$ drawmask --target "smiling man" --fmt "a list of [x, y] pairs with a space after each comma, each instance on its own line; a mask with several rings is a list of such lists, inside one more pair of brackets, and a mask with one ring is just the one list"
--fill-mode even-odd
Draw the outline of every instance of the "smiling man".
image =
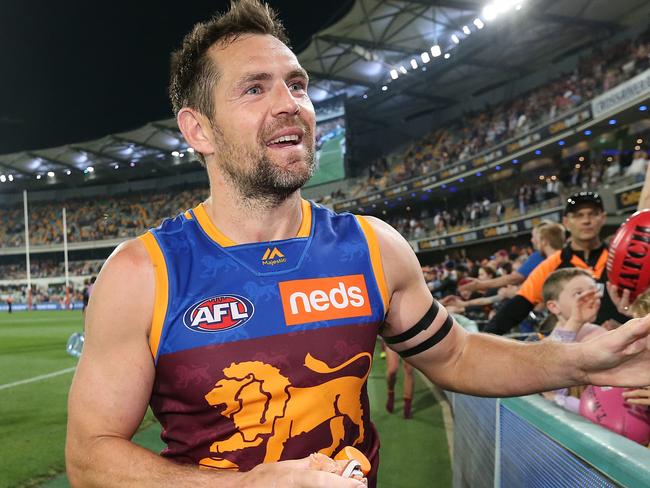
[[[646, 345], [650, 320], [638, 319], [596, 341], [569, 345], [546, 343], [527, 345], [486, 335], [466, 333], [431, 296], [412, 248], [394, 229], [378, 219], [335, 213], [301, 198], [299, 189], [314, 171], [314, 110], [307, 94], [308, 78], [290, 49], [274, 13], [256, 0], [234, 2], [229, 12], [196, 26], [173, 57], [170, 93], [178, 124], [185, 138], [204, 163], [210, 179], [210, 198], [114, 251], [100, 272], [86, 315], [86, 343], [70, 392], [66, 464], [72, 486], [274, 487], [345, 488], [365, 486], [353, 465], [330, 460], [354, 446], [371, 461], [363, 466], [369, 487], [376, 486], [379, 440], [370, 419], [366, 385], [377, 335], [430, 379], [448, 389], [479, 395], [517, 395], [582, 383], [642, 385], [650, 383], [649, 353]], [[167, 448], [158, 456], [130, 442], [149, 404], [161, 424]]]

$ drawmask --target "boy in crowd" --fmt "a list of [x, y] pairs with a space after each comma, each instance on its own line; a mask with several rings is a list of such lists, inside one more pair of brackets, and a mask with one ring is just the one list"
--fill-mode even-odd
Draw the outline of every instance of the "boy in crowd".
[[[560, 342], [577, 342], [586, 340], [606, 332], [603, 328], [592, 323], [596, 318], [600, 305], [601, 290], [589, 271], [579, 268], [564, 268], [551, 273], [545, 282], [542, 290], [543, 300], [549, 312], [554, 316], [557, 321], [548, 339]], [[578, 413], [580, 399], [568, 395], [568, 389], [562, 389], [543, 394], [546, 398], [569, 410]]]

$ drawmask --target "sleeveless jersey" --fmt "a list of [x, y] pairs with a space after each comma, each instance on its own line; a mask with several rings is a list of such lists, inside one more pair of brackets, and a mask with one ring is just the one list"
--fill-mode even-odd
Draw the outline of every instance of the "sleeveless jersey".
[[378, 438], [370, 419], [366, 385], [378, 330], [384, 319], [388, 297], [375, 233], [363, 217], [335, 213], [303, 199], [301, 229], [294, 239], [236, 245], [213, 225], [202, 204], [168, 221], [141, 237], [154, 264], [156, 279], [156, 302], [149, 342], [157, 370], [150, 404], [163, 429], [161, 436], [168, 446], [161, 454], [178, 462], [218, 469], [249, 470], [260, 463], [305, 457], [316, 451], [332, 456], [348, 444], [359, 448], [373, 463], [372, 479], [378, 464]]

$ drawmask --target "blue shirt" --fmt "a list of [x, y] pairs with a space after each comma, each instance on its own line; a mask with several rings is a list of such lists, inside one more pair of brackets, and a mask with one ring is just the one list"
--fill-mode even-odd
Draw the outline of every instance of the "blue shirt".
[[535, 250], [521, 266], [517, 271], [518, 273], [527, 278], [538, 265], [546, 259], [540, 252], [536, 251]]

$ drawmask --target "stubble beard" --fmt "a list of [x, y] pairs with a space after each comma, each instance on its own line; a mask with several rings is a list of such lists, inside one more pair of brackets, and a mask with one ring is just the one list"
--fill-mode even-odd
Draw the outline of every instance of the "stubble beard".
[[[311, 141], [303, 157], [304, 164], [297, 160], [291, 162], [287, 168], [282, 167], [272, 161], [266, 154], [266, 146], [262, 140], [258, 140], [258, 145], [254, 148], [227, 142], [223, 134], [218, 128], [213, 129], [216, 143], [217, 163], [225, 177], [231, 182], [236, 191], [242, 199], [241, 203], [248, 207], [260, 207], [269, 208], [277, 206], [286, 200], [306, 183], [313, 175], [317, 166], [315, 158], [312, 131], [306, 126], [303, 138], [303, 145]], [[290, 168], [297, 164], [302, 166], [297, 169]]]

